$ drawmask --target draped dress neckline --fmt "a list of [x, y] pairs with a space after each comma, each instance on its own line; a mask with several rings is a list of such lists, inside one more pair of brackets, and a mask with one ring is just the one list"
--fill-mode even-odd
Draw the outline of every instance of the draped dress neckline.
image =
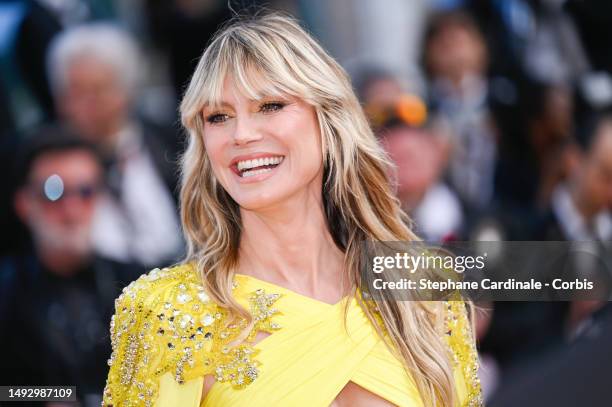
[[[237, 301], [248, 308], [248, 295], [261, 288], [268, 294], [276, 293], [281, 295], [274, 305], [280, 312], [274, 315], [274, 320], [282, 327], [251, 346], [258, 352], [256, 357], [261, 363], [258, 379], [246, 387], [237, 391], [226, 383], [215, 382], [201, 401], [200, 407], [223, 406], [263, 406], [272, 405], [311, 406], [329, 406], [348, 382], [352, 381], [381, 398], [399, 406], [422, 407], [417, 389], [399, 361], [391, 355], [354, 296], [346, 296], [333, 305], [298, 293], [290, 289], [247, 275], [235, 274], [237, 286], [234, 292]], [[350, 300], [345, 323], [344, 305]]]

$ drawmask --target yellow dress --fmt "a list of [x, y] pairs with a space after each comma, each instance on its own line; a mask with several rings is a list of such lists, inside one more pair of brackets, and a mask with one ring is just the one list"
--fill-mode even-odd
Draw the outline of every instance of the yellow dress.
[[[237, 341], [237, 336], [245, 326], [245, 321], [228, 321], [228, 312], [212, 302], [204, 290], [193, 267], [187, 264], [170, 268], [152, 270], [127, 286], [115, 303], [116, 311], [111, 323], [112, 356], [109, 360], [110, 369], [104, 393], [103, 405], [126, 406], [188, 407], [239, 406], [328, 406], [347, 383], [351, 381], [398, 406], [424, 407], [416, 387], [398, 359], [394, 357], [377, 334], [354, 298], [349, 305], [346, 328], [343, 323], [345, 299], [333, 305], [304, 296], [285, 288], [245, 275], [235, 275], [233, 297], [250, 311], [257, 321], [245, 341]], [[454, 356], [456, 386], [462, 406], [482, 405], [480, 386], [477, 375], [478, 361], [463, 301], [447, 302], [446, 340]], [[213, 375], [217, 380], [202, 400], [201, 394], [205, 375]], [[259, 330], [272, 333], [254, 345], [250, 344]]]

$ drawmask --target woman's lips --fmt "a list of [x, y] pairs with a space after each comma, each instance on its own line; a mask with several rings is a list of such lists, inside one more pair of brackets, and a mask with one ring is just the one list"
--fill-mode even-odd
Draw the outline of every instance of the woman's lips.
[[283, 159], [275, 160], [280, 162], [265, 165], [261, 166], [257, 166], [250, 168], [246, 168], [241, 171], [239, 170], [237, 165], [232, 166], [232, 170], [236, 175], [240, 183], [251, 183], [258, 182], [264, 180], [273, 175], [282, 164], [284, 160], [284, 156]]
[[275, 154], [265, 153], [247, 156], [239, 156], [232, 160], [231, 169], [237, 175], [242, 178], [249, 178], [272, 171], [274, 169], [282, 163], [284, 156]]

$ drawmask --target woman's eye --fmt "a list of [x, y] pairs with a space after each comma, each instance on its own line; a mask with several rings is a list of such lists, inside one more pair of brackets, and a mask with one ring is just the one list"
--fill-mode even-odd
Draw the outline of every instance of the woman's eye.
[[285, 105], [284, 103], [280, 102], [269, 102], [261, 105], [260, 110], [261, 112], [266, 113], [278, 111], [282, 109]]
[[223, 114], [218, 113], [210, 115], [206, 118], [206, 122], [213, 124], [218, 124], [224, 122], [228, 119], [228, 114]]

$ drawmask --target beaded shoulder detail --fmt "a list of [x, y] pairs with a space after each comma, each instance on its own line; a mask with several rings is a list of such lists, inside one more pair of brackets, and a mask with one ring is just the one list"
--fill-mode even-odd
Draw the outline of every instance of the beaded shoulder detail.
[[250, 293], [248, 298], [254, 321], [246, 338], [240, 342], [242, 332], [248, 327], [245, 319], [231, 320], [229, 312], [211, 301], [191, 265], [181, 265], [169, 268], [155, 269], [142, 276], [123, 289], [122, 294], [115, 300], [115, 313], [112, 318], [110, 328], [112, 353], [108, 363], [110, 368], [103, 396], [102, 406], [152, 406], [157, 398], [159, 377], [169, 372], [179, 384], [195, 378], [210, 374], [219, 382], [229, 382], [234, 388], [242, 388], [257, 379], [259, 362], [254, 358], [257, 352], [252, 343], [258, 331], [273, 332], [281, 327], [271, 319], [279, 311], [271, 307], [281, 294], [266, 293], [262, 288]]
[[467, 395], [461, 407], [480, 407], [484, 405], [479, 377], [478, 378], [479, 362], [475, 341], [467, 315], [467, 310], [464, 301], [445, 301], [445, 335], [446, 341], [452, 353], [454, 365], [459, 367], [463, 375], [467, 389]]

